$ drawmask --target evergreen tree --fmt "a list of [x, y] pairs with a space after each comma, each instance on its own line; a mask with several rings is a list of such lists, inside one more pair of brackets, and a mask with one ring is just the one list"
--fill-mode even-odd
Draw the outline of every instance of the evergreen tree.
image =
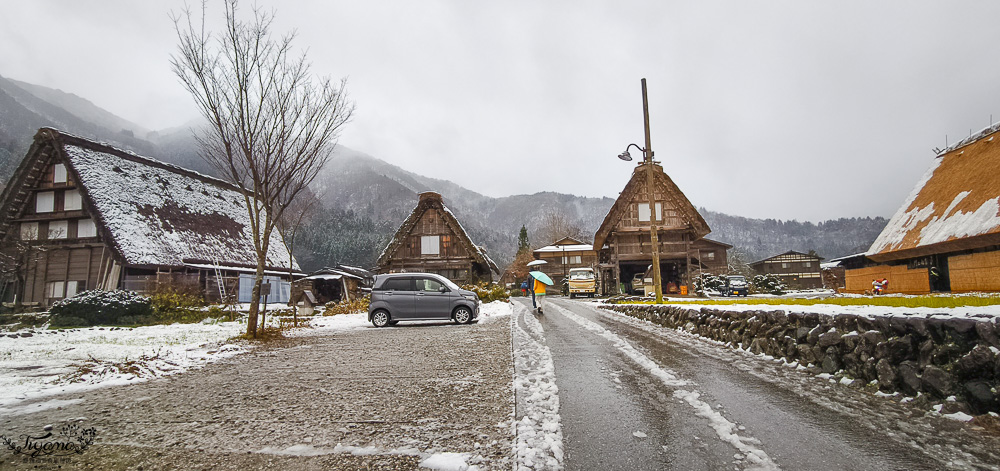
[[527, 229], [523, 224], [519, 234], [518, 241], [518, 254], [530, 251]]

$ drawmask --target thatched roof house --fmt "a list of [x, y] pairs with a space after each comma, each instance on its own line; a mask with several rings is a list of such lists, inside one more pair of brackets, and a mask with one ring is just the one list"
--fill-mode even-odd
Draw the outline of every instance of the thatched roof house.
[[1000, 172], [995, 171], [1000, 165], [1000, 124], [990, 127], [939, 152], [930, 167], [865, 255], [882, 265], [847, 271], [847, 290], [854, 291], [866, 289], [873, 278], [889, 278], [889, 292], [921, 293], [931, 291], [1000, 291]]
[[[650, 165], [641, 163], [635, 167], [631, 178], [609, 211], [595, 235], [593, 246], [599, 253], [602, 278], [613, 281], [608, 285], [614, 292], [622, 284], [628, 284], [635, 274], [645, 272], [652, 261], [650, 229], [650, 219], [656, 220], [661, 264], [661, 277], [666, 291], [690, 283], [690, 268], [702, 265], [698, 258], [698, 251], [694, 244], [711, 232], [708, 224], [679, 188], [657, 163]], [[647, 171], [653, 171], [655, 207], [650, 210], [647, 186]]]
[[[197, 284], [218, 297], [217, 284], [210, 287], [208, 279], [220, 271], [232, 278], [255, 271], [256, 257], [243, 196], [238, 189], [221, 180], [52, 129], [42, 128], [0, 197], [0, 240], [30, 245], [35, 255], [27, 257], [18, 277], [6, 280], [7, 292], [18, 294], [20, 301], [46, 303], [90, 289], [145, 289], [150, 280], [169, 278]], [[272, 234], [267, 259], [268, 275], [288, 277], [289, 263], [295, 272], [299, 266], [289, 255], [278, 233]], [[287, 297], [287, 283], [283, 293], [276, 282], [271, 299]], [[9, 250], [16, 244], [4, 243]]]
[[444, 205], [440, 194], [433, 192], [420, 193], [417, 206], [403, 222], [376, 262], [378, 273], [415, 272], [427, 272], [440, 274], [457, 283], [484, 281], [491, 282], [495, 277], [499, 277], [500, 270], [481, 247], [475, 245], [454, 214]]

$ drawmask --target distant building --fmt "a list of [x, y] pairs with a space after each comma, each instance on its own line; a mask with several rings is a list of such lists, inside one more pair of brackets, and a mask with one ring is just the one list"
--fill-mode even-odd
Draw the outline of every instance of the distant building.
[[[45, 305], [87, 290], [125, 289], [147, 293], [164, 282], [197, 287], [210, 299], [220, 298], [220, 281], [229, 296], [236, 293], [240, 302], [248, 302], [257, 262], [244, 198], [237, 188], [221, 180], [51, 129], [42, 128], [0, 197], [0, 251], [5, 254], [6, 267], [0, 285], [3, 301]], [[289, 294], [289, 271], [299, 271], [277, 232], [271, 236], [264, 279], [272, 285], [268, 301], [287, 302]]]
[[500, 270], [481, 247], [476, 246], [455, 216], [443, 203], [441, 195], [434, 192], [420, 193], [417, 205], [397, 231], [376, 262], [378, 273], [418, 272], [436, 273], [448, 278], [456, 283], [491, 282], [500, 275]]
[[597, 254], [592, 245], [571, 237], [566, 237], [533, 251], [533, 255], [536, 260], [542, 260], [548, 263], [538, 268], [551, 277], [556, 286], [560, 286], [562, 281], [572, 268], [594, 268], [597, 274]]
[[778, 276], [786, 286], [793, 289], [810, 289], [823, 287], [823, 282], [820, 265], [823, 258], [816, 255], [806, 254], [794, 251], [789, 251], [782, 254], [751, 263], [750, 267], [758, 274], [770, 274]]
[[338, 265], [334, 267], [327, 267], [311, 273], [304, 277], [297, 280], [292, 283], [291, 300], [302, 300], [302, 294], [307, 291], [312, 295], [311, 302], [320, 305], [332, 302], [352, 301], [364, 296], [362, 289], [371, 287], [373, 280], [373, 274], [363, 269], [348, 266]]
[[972, 291], [1000, 291], [1000, 173], [996, 169], [1000, 168], [1000, 124], [996, 124], [939, 152], [927, 172], [891, 219], [865, 255], [878, 265], [846, 270], [846, 291], [861, 292], [871, 289], [872, 279], [889, 279], [888, 292], [918, 294], [933, 291], [967, 292]]
[[[626, 290], [634, 275], [645, 272], [652, 263], [652, 251], [650, 229], [651, 219], [657, 223], [661, 278], [664, 293], [679, 290], [680, 286], [689, 286], [695, 271], [705, 264], [699, 257], [699, 241], [711, 232], [708, 224], [659, 164], [638, 164], [631, 177], [596, 232], [593, 245], [599, 255], [599, 265], [604, 293], [618, 293], [623, 286]], [[711, 252], [715, 266], [724, 261], [716, 243], [703, 243], [701, 255], [707, 258]], [[647, 170], [652, 167], [654, 186], [654, 207], [650, 208], [647, 187]]]

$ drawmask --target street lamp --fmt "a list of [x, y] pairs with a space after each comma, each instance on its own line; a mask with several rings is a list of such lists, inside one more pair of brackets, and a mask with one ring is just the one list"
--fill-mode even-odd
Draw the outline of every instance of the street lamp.
[[658, 240], [658, 229], [655, 222], [655, 198], [653, 173], [654, 169], [652, 157], [653, 153], [651, 146], [646, 80], [641, 78], [643, 105], [645, 140], [645, 149], [631, 142], [622, 154], [617, 157], [627, 162], [632, 160], [628, 150], [634, 146], [644, 154], [643, 165], [646, 165], [648, 199], [650, 219], [650, 231], [652, 250], [653, 280], [656, 303], [660, 305], [663, 301], [660, 268], [660, 262]]

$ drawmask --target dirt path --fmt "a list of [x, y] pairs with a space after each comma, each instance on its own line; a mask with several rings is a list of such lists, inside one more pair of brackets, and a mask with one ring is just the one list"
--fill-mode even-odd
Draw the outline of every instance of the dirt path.
[[475, 325], [431, 324], [380, 329], [371, 328], [298, 337], [183, 374], [129, 386], [106, 388], [83, 394], [61, 396], [56, 399], [81, 401], [51, 410], [0, 418], [0, 434], [10, 437], [41, 435], [44, 425], [60, 426], [72, 422], [97, 429], [97, 443], [82, 454], [55, 461], [28, 462], [0, 449], [0, 469], [141, 469], [414, 469], [423, 458], [435, 453], [464, 453], [468, 464], [485, 469], [510, 469], [511, 440], [509, 423], [512, 412], [510, 325], [506, 317]]

